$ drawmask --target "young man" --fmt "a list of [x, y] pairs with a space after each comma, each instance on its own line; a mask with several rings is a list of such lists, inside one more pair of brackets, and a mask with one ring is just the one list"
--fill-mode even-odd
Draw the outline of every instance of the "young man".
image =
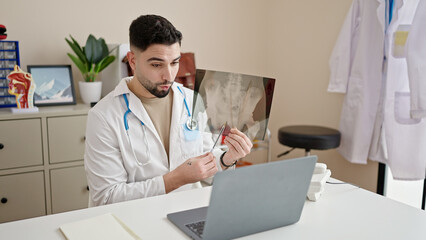
[[[89, 111], [87, 123], [86, 138], [85, 166], [90, 192], [89, 206], [100, 205], [169, 193], [176, 189], [189, 189], [199, 186], [199, 181], [214, 175], [217, 171], [233, 166], [239, 158], [246, 156], [251, 151], [252, 143], [245, 135], [236, 129], [231, 129], [231, 133], [224, 140], [229, 149], [226, 153], [216, 148], [210, 153], [213, 144], [212, 135], [198, 130], [206, 127], [206, 115], [191, 116], [193, 92], [174, 82], [179, 67], [180, 51], [182, 35], [169, 21], [162, 17], [153, 15], [144, 15], [133, 21], [130, 27], [130, 51], [127, 55], [134, 76], [122, 80], [115, 89], [101, 100]], [[192, 130], [186, 124], [191, 117], [196, 120], [197, 128]]]

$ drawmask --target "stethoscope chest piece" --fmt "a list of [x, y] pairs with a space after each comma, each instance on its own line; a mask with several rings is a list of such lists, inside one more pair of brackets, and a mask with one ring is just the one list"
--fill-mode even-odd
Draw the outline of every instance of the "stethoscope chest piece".
[[189, 118], [186, 123], [186, 127], [190, 130], [192, 131], [197, 129], [198, 126], [197, 121], [191, 118]]

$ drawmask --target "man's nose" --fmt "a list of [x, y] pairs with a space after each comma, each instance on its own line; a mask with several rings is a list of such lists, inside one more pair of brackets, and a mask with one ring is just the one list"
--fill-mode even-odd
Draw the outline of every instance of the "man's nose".
[[171, 78], [173, 78], [173, 69], [169, 66], [165, 68], [164, 69], [162, 76], [163, 80], [171, 81], [175, 80]]

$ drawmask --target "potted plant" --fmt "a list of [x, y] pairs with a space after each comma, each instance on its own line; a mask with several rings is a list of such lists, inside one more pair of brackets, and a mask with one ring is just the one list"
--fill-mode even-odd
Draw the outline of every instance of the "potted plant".
[[102, 86], [102, 82], [98, 81], [95, 81], [99, 73], [115, 60], [115, 56], [109, 55], [110, 53], [104, 39], [102, 38], [96, 39], [91, 33], [87, 39], [85, 46], [81, 47], [79, 43], [70, 35], [71, 40], [64, 38], [75, 54], [66, 53], [78, 68], [82, 74], [85, 82], [79, 82], [79, 88], [82, 99], [86, 104], [99, 101], [101, 94]]

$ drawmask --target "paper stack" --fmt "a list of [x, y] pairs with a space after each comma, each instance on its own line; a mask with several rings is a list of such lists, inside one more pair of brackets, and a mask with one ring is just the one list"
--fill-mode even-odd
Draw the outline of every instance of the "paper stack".
[[320, 197], [324, 189], [326, 182], [330, 177], [331, 176], [331, 172], [324, 163], [316, 163], [315, 169], [310, 184], [307, 195], [308, 199], [312, 201], [317, 201]]

